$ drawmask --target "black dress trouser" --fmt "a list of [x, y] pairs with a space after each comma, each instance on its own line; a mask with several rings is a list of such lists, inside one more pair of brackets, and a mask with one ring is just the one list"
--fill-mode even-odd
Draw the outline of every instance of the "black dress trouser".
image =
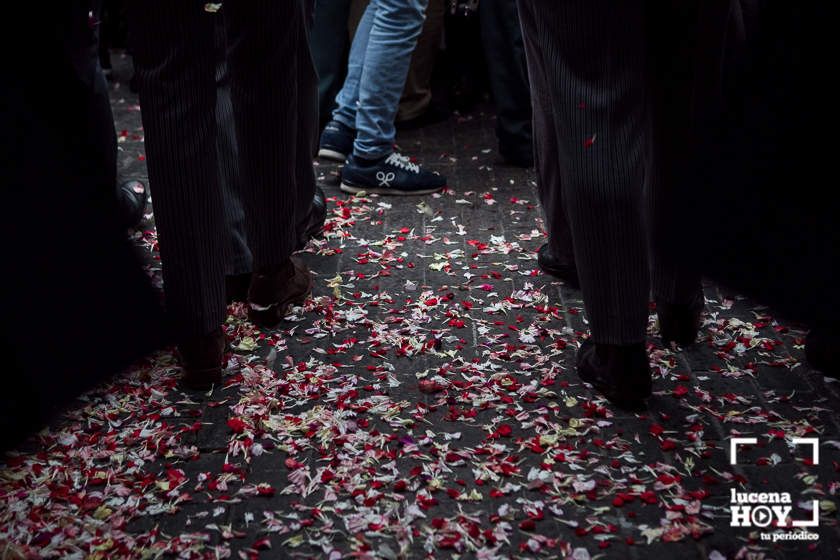
[[499, 152], [504, 158], [525, 164], [533, 159], [532, 122], [532, 113], [524, 44], [515, 0], [482, 0], [479, 6], [479, 15], [482, 39], [487, 65], [488, 78], [496, 109], [497, 120], [496, 133], [499, 144]]
[[[222, 323], [225, 317], [224, 274], [229, 242], [225, 219], [224, 197], [219, 182], [217, 154], [215, 21], [223, 14], [206, 11], [204, 1], [133, 0], [129, 13], [145, 136], [149, 178], [162, 261], [167, 309], [179, 338], [204, 335]], [[239, 169], [248, 243], [258, 272], [276, 270], [294, 252], [297, 225], [304, 222], [314, 194], [314, 176], [311, 162], [317, 128], [317, 84], [308, 45], [304, 2], [264, 0], [231, 0], [223, 3], [232, 100], [239, 157]]]
[[[674, 119], [688, 120], [688, 95], [682, 95], [691, 77], [655, 75], [661, 66], [650, 54], [664, 52], [661, 48], [649, 49], [649, 43], [663, 28], [657, 22], [667, 23], [664, 13], [652, 20], [645, 0], [631, 0], [616, 3], [606, 0], [518, 0], [530, 76], [535, 125], [535, 140], [541, 196], [553, 248], [557, 254], [566, 254], [571, 239], [593, 341], [597, 343], [630, 344], [645, 340], [650, 291], [658, 301], [686, 304], [701, 286], [698, 273], [666, 264], [650, 248], [661, 208], [679, 209], [661, 202], [672, 188], [688, 133]], [[689, 40], [690, 35], [680, 35], [676, 23], [661, 39]], [[661, 104], [660, 92], [669, 90], [676, 87], [668, 104]], [[684, 10], [687, 20], [692, 16], [690, 8]]]

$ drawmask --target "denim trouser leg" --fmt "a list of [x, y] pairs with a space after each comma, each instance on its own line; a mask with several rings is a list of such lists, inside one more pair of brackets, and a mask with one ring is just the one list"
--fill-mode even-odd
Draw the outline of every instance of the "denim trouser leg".
[[395, 135], [394, 121], [404, 87], [413, 51], [422, 28], [428, 0], [372, 0], [354, 40], [354, 46], [365, 26], [367, 18], [373, 16], [358, 88], [358, 101], [355, 124], [357, 131], [353, 155], [370, 159], [382, 157], [392, 152]]
[[370, 1], [360, 21], [351, 45], [346, 75], [343, 86], [336, 97], [336, 108], [333, 112], [333, 119], [351, 128], [356, 129], [356, 114], [359, 98], [359, 86], [363, 71], [371, 28], [376, 10], [376, 1]]
[[412, 55], [406, 80], [395, 121], [404, 121], [414, 119], [421, 116], [431, 105], [432, 95], [431, 81], [437, 55], [441, 45], [441, 40], [444, 34], [445, 16], [448, 9], [448, 1], [442, 0], [429, 0], [425, 13], [426, 17], [423, 26]]

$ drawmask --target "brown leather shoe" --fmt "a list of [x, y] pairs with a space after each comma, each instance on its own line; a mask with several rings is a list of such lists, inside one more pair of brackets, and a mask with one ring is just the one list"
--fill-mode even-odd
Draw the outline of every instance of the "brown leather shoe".
[[178, 352], [183, 369], [180, 385], [185, 389], [205, 391], [221, 384], [221, 373], [226, 342], [223, 330], [219, 327], [211, 333], [184, 341], [178, 345]]
[[310, 271], [301, 261], [291, 256], [279, 271], [270, 273], [254, 273], [252, 279], [248, 294], [249, 308], [249, 319], [259, 326], [269, 328], [275, 326], [285, 316], [292, 305], [302, 305], [311, 292], [312, 282]]

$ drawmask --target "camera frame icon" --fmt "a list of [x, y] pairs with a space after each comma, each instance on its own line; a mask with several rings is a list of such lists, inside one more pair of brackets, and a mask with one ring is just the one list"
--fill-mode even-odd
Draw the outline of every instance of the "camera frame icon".
[[[768, 527], [772, 521], [773, 508], [778, 506], [754, 505], [735, 505], [735, 490], [732, 489], [732, 499], [733, 503], [731, 507], [732, 519], [731, 526], [744, 526], [746, 522], [759, 527]], [[819, 519], [820, 509], [819, 500], [811, 500], [811, 520], [792, 520], [789, 526], [802, 528], [819, 526]], [[730, 439], [730, 465], [737, 465], [737, 450], [740, 445], [755, 445], [759, 442], [757, 437], [738, 437]], [[812, 465], [819, 465], [819, 438], [804, 438], [791, 438], [791, 444], [795, 446], [802, 445], [811, 445], [811, 459]], [[778, 518], [781, 523], [782, 515], [791, 511], [789, 506], [786, 511], [782, 510], [778, 514]]]
[[[730, 465], [737, 465], [737, 450], [739, 445], [756, 445], [759, 439], [755, 437], [736, 437], [730, 439]], [[819, 438], [805, 438], [797, 437], [791, 439], [791, 443], [795, 446], [800, 445], [811, 445], [811, 460], [813, 465], [819, 465]]]

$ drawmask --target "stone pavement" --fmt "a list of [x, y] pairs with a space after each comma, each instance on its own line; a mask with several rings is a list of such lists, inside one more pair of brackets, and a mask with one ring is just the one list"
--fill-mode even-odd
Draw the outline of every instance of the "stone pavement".
[[[544, 240], [533, 172], [496, 165], [493, 115], [479, 111], [397, 136], [402, 150], [449, 177], [449, 191], [426, 198], [350, 197], [339, 192], [335, 165], [317, 164], [317, 175], [329, 197], [328, 232], [301, 254], [317, 278], [312, 298], [274, 331], [259, 331], [246, 321], [241, 304], [232, 306], [226, 332], [233, 348], [224, 387], [204, 396], [176, 391], [178, 368], [170, 351], [162, 352], [80, 399], [61, 422], [44, 431], [0, 470], [0, 541], [34, 557], [335, 558], [759, 558], [839, 557], [837, 509], [840, 480], [840, 385], [807, 368], [802, 351], [804, 332], [752, 301], [707, 284], [707, 314], [699, 343], [687, 350], [662, 348], [651, 316], [649, 346], [656, 390], [643, 414], [618, 411], [579, 382], [571, 365], [587, 327], [579, 293], [537, 272], [535, 251]], [[763, 541], [773, 528], [730, 527], [730, 490], [742, 492], [790, 492], [793, 519], [811, 518], [811, 501], [817, 499], [818, 541]], [[146, 177], [137, 97], [117, 82], [112, 95], [125, 177]], [[159, 278], [154, 232], [149, 224], [132, 235], [149, 254], [150, 272]], [[736, 467], [729, 464], [729, 443], [732, 436], [757, 438], [758, 444], [740, 447]], [[795, 437], [819, 438], [819, 464], [813, 464], [809, 447], [792, 445]]]

